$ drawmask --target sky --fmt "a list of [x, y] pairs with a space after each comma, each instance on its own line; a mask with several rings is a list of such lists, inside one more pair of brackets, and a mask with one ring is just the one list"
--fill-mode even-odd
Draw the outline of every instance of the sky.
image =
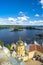
[[0, 25], [43, 25], [43, 0], [0, 0]]

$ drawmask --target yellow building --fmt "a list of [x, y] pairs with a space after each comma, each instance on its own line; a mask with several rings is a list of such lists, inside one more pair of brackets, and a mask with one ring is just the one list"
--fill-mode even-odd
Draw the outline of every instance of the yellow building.
[[11, 50], [16, 50], [16, 45], [17, 44], [13, 43], [11, 45]]
[[20, 39], [19, 39], [16, 44], [17, 44], [17, 55], [20, 57], [25, 55], [25, 53], [24, 42]]
[[[13, 57], [20, 59], [24, 61], [27, 61], [29, 57], [28, 56], [26, 53], [25, 47], [25, 43], [20, 39], [19, 39], [16, 44], [16, 50], [13, 51], [12, 54]], [[12, 47], [14, 47], [15, 49], [14, 43]]]

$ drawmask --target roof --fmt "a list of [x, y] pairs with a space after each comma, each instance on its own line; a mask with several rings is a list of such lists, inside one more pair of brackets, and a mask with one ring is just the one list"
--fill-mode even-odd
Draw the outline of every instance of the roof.
[[19, 45], [24, 45], [24, 42], [20, 39], [19, 39], [16, 44]]
[[11, 56], [9, 58], [13, 65], [25, 65], [23, 61], [22, 61], [17, 58], [15, 58]]
[[35, 44], [39, 46], [41, 45], [36, 42], [38, 41], [34, 41], [34, 45]]
[[0, 52], [0, 64], [3, 65], [12, 65], [12, 64], [9, 59], [8, 57], [2, 49]]
[[13, 50], [12, 54], [16, 54], [15, 50], [14, 52]]
[[11, 52], [9, 50], [7, 47], [3, 47], [3, 50], [6, 54]]
[[2, 49], [2, 46], [0, 44], [0, 49]]

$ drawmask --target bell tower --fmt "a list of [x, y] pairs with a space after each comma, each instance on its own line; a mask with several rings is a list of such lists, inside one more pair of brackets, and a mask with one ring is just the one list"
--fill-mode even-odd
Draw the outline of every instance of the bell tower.
[[21, 37], [17, 42], [17, 52], [18, 56], [24, 56], [25, 54], [24, 42], [21, 40]]

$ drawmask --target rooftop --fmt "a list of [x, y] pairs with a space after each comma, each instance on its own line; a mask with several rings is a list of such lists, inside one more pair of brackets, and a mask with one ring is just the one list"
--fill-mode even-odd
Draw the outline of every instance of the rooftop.
[[24, 43], [21, 39], [21, 37], [17, 42], [16, 44], [19, 45], [24, 45]]

